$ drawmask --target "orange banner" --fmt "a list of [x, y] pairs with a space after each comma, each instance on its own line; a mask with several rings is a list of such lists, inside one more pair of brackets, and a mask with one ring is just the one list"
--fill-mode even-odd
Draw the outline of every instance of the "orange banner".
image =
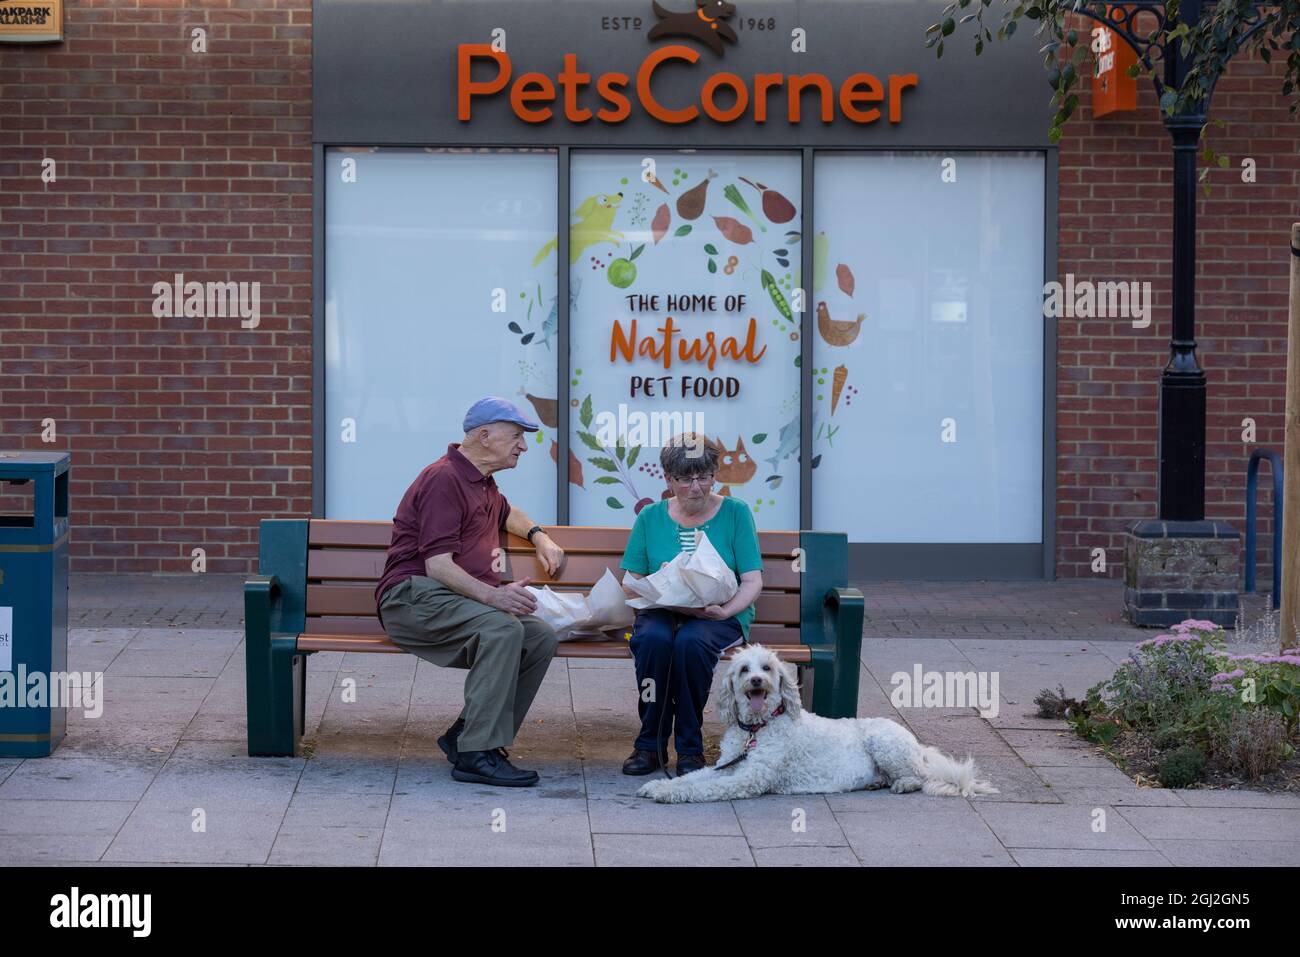
[[[1137, 87], [1137, 78], [1129, 76], [1128, 68], [1137, 61], [1136, 51], [1109, 28], [1098, 24], [1092, 30], [1092, 51], [1096, 58], [1096, 67], [1092, 83], [1092, 112], [1094, 117], [1100, 117], [1116, 111], [1132, 111], [1136, 109]], [[1108, 13], [1115, 8], [1107, 7]]]

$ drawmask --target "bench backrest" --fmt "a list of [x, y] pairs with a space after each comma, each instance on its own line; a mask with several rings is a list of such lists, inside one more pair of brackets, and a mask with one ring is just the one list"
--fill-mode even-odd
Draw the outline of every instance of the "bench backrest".
[[[275, 631], [343, 635], [383, 635], [372, 594], [384, 567], [391, 538], [392, 522], [313, 519], [267, 519], [262, 521], [259, 570], [280, 577], [284, 598], [281, 614], [271, 625]], [[767, 644], [798, 644], [802, 625], [808, 632], [820, 631], [826, 590], [846, 584], [847, 542], [844, 534], [800, 531], [759, 531], [764, 587], [758, 601], [750, 640]], [[548, 579], [528, 541], [503, 532], [502, 542], [507, 562], [505, 581], [527, 576], [535, 586], [550, 585], [557, 590], [589, 590], [608, 567], [621, 579], [619, 566], [631, 529], [595, 526], [543, 526], [567, 554], [558, 578]], [[796, 561], [796, 549], [802, 548], [802, 560]]]

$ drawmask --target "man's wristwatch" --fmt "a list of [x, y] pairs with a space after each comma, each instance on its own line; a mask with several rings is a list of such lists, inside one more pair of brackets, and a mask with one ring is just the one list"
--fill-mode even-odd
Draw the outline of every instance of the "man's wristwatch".
[[541, 525], [535, 525], [529, 529], [526, 536], [528, 541], [532, 543], [533, 536], [538, 532], [543, 530]]

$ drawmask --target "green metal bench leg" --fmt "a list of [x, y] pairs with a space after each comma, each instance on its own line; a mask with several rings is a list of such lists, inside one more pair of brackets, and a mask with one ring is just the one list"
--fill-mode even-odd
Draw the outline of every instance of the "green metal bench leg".
[[299, 753], [305, 718], [306, 654], [297, 651], [295, 638], [273, 638], [271, 653], [271, 693], [270, 726], [268, 731], [269, 755], [294, 756]]

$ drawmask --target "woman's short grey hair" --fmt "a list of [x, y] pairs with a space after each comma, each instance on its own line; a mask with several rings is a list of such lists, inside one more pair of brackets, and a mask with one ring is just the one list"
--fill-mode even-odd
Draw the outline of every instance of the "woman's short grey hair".
[[687, 478], [716, 472], [720, 451], [716, 443], [697, 432], [684, 432], [670, 438], [660, 452], [660, 463], [666, 477]]

